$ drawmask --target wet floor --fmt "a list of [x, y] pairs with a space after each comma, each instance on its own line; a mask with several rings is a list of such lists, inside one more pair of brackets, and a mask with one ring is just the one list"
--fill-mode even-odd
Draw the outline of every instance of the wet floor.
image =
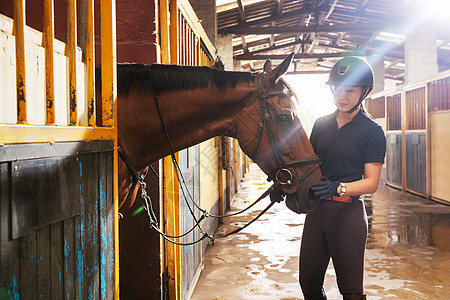
[[[381, 184], [377, 193], [365, 199], [369, 223], [369, 235], [366, 249], [365, 280], [365, 291], [369, 299], [450, 299], [450, 207], [407, 193], [402, 192]], [[221, 299], [258, 299], [284, 300], [303, 299], [298, 282], [298, 257], [304, 221], [304, 216], [293, 213], [282, 203], [277, 203], [259, 220], [243, 231], [233, 236], [217, 240], [207, 250], [203, 260], [204, 268], [191, 298], [192, 300]], [[245, 208], [268, 187], [265, 175], [253, 163], [241, 184], [240, 190], [234, 198], [233, 211]], [[267, 198], [248, 212], [225, 220], [223, 225], [218, 229], [218, 234], [225, 233], [247, 222], [270, 202]], [[326, 275], [324, 286], [329, 300], [342, 299], [337, 288], [335, 273], [331, 262]]]

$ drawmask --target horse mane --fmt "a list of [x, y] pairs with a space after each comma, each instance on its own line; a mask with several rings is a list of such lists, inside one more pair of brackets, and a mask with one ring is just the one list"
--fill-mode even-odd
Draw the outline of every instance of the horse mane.
[[118, 94], [127, 94], [132, 87], [141, 93], [157, 91], [158, 92], [172, 90], [188, 90], [198, 88], [204, 88], [210, 86], [215, 86], [219, 88], [234, 87], [240, 82], [249, 82], [253, 80], [254, 74], [247, 72], [239, 72], [223, 71], [206, 67], [181, 66], [175, 65], [154, 64], [149, 66], [142, 64], [128, 63], [117, 64], [117, 90]]

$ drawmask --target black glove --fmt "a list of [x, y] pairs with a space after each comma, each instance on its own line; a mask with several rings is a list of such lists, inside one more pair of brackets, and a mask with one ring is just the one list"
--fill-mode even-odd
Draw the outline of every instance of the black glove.
[[311, 189], [314, 193], [315, 196], [318, 197], [323, 200], [324, 199], [329, 198], [333, 196], [339, 196], [338, 192], [337, 194], [337, 189], [341, 182], [337, 181], [332, 181], [325, 177], [322, 177], [321, 181], [313, 183]]

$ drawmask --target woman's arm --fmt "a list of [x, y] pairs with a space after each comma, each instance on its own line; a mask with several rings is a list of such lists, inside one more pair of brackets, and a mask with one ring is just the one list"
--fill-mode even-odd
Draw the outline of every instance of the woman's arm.
[[[348, 183], [344, 183], [347, 187], [347, 191], [344, 195], [350, 196], [354, 196], [366, 194], [370, 194], [376, 192], [378, 188], [381, 175], [382, 163], [367, 163], [364, 165], [365, 173], [364, 179]], [[336, 193], [341, 194], [341, 187], [339, 186]]]

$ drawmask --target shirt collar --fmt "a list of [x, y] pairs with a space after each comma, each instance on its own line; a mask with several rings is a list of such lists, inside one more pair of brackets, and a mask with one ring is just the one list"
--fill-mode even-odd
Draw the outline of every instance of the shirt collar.
[[[346, 124], [356, 124], [360, 122], [366, 115], [361, 106], [360, 107], [358, 112], [351, 121]], [[336, 118], [339, 111], [337, 108], [336, 110], [333, 114], [333, 118], [336, 125], [337, 127], [337, 122]]]

